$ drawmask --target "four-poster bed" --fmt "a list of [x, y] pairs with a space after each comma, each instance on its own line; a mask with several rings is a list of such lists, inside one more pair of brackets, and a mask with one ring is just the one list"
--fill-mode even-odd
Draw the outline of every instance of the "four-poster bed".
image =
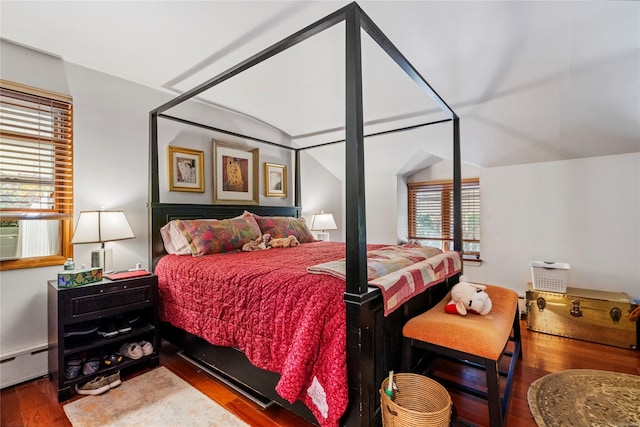
[[[454, 237], [454, 251], [462, 251], [462, 232], [461, 227], [459, 118], [355, 2], [347, 6], [310, 25], [191, 90], [184, 93], [150, 112], [150, 169], [151, 181], [149, 210], [151, 265], [154, 269], [165, 253], [159, 230], [172, 219], [231, 218], [241, 216], [246, 209], [260, 216], [301, 217], [300, 153], [306, 149], [317, 147], [293, 148], [268, 141], [168, 115], [166, 111], [295, 45], [341, 22], [345, 21], [346, 39], [346, 77], [345, 155], [347, 165], [345, 181], [346, 218], [345, 275], [344, 300], [346, 323], [346, 365], [348, 380], [348, 406], [340, 421], [340, 425], [369, 426], [380, 422], [378, 388], [390, 369], [400, 370], [402, 327], [408, 319], [438, 302], [458, 279], [459, 271], [402, 304], [401, 308], [385, 317], [381, 291], [368, 285], [364, 173], [364, 139], [363, 122], [361, 45], [361, 29], [365, 31], [400, 67], [415, 83], [433, 99], [449, 118], [412, 127], [448, 122], [453, 123]], [[163, 203], [160, 196], [158, 155], [158, 119], [178, 122], [264, 144], [274, 145], [294, 152], [294, 206], [211, 205]], [[280, 375], [254, 367], [240, 351], [230, 347], [214, 346], [202, 338], [170, 325], [166, 325], [165, 337], [179, 345], [187, 354], [243, 386], [271, 399], [314, 422], [314, 416], [300, 401], [290, 404], [274, 391]], [[384, 132], [406, 131], [407, 127]]]

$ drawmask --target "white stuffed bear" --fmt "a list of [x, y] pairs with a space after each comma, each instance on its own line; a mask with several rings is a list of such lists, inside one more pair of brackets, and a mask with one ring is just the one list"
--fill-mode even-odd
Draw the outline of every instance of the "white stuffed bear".
[[452, 299], [445, 307], [446, 313], [465, 315], [470, 311], [481, 315], [485, 315], [489, 313], [492, 307], [492, 303], [486, 291], [486, 286], [467, 282], [460, 282], [452, 287], [451, 294]]

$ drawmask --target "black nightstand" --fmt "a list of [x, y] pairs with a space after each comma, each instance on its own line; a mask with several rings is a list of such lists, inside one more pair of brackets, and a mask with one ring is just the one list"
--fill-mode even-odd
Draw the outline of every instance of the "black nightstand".
[[[128, 369], [144, 362], [153, 367], [159, 364], [160, 341], [158, 311], [158, 278], [154, 275], [112, 281], [106, 279], [92, 284], [74, 288], [58, 288], [56, 281], [48, 281], [48, 366], [51, 379], [55, 382], [58, 392], [58, 401], [68, 400], [73, 394], [75, 385], [86, 382], [98, 375], [107, 375], [118, 370]], [[143, 341], [149, 341], [153, 346], [153, 353], [138, 359], [123, 358], [122, 362], [108, 366], [102, 363], [98, 371], [90, 375], [83, 375], [82, 369], [76, 378], [65, 379], [65, 365], [68, 360], [114, 354], [122, 344]], [[100, 324], [113, 319], [127, 322], [132, 327], [130, 331], [106, 338], [98, 334]]]

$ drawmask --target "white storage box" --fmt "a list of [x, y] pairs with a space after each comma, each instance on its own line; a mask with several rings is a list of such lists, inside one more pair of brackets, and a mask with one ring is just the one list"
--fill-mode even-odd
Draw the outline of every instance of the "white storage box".
[[555, 292], [565, 293], [567, 288], [568, 276], [570, 268], [570, 265], [566, 263], [535, 261], [531, 261], [530, 264], [532, 277], [533, 287], [536, 290], [541, 290]]

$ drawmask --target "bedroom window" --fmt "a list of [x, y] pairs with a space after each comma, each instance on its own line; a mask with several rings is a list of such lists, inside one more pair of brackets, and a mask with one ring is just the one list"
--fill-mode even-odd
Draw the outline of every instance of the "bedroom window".
[[0, 80], [0, 270], [57, 265], [63, 264], [65, 259], [72, 256], [70, 241], [72, 232], [73, 200], [73, 170], [72, 105], [70, 97]]
[[[409, 225], [408, 238], [419, 241], [425, 245], [438, 247], [444, 250], [453, 250], [453, 181], [433, 181], [433, 182], [408, 183], [408, 221]], [[461, 191], [462, 203], [463, 257], [469, 260], [480, 260], [480, 187], [478, 178], [462, 180], [462, 187]]]

